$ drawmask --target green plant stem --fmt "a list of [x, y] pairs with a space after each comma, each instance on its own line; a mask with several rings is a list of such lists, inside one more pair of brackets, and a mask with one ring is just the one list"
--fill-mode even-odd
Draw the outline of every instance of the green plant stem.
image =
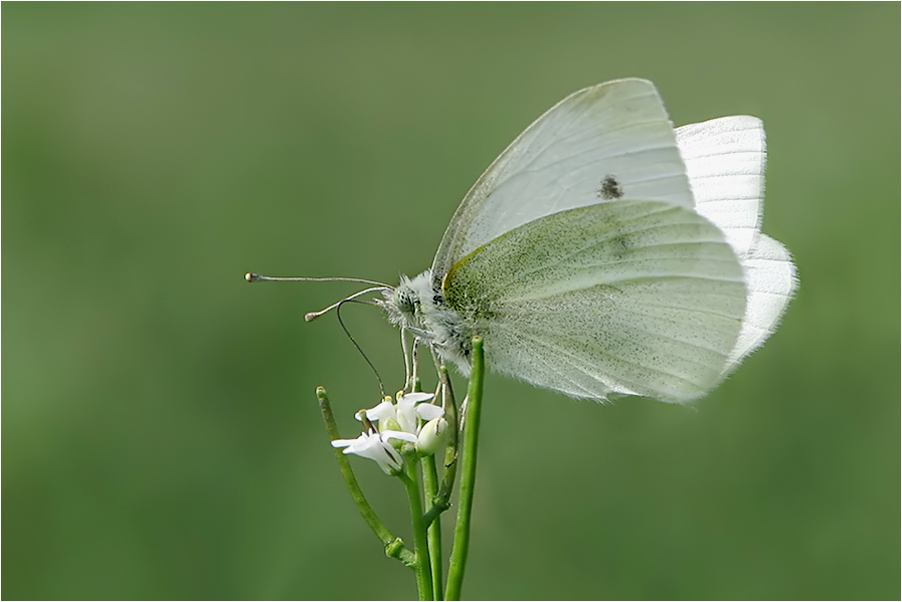
[[433, 601], [433, 589], [432, 574], [427, 537], [427, 529], [423, 517], [423, 507], [418, 483], [417, 464], [414, 453], [410, 455], [405, 454], [405, 464], [406, 474], [401, 475], [401, 479], [404, 483], [407, 491], [414, 539], [416, 562], [414, 567], [419, 597], [421, 601]]
[[466, 414], [464, 418], [463, 451], [461, 458], [461, 476], [458, 513], [453, 547], [449, 564], [446, 600], [460, 600], [461, 590], [468, 550], [472, 507], [476, 475], [477, 449], [483, 388], [484, 368], [483, 340], [479, 337], [474, 337], [472, 343], [472, 369], [469, 384]]
[[448, 422], [450, 431], [450, 439], [446, 450], [442, 485], [439, 491], [440, 502], [444, 505], [443, 510], [450, 507], [450, 499], [454, 486], [457, 470], [457, 462], [459, 455], [459, 419], [458, 408], [446, 366], [442, 364], [439, 372], [443, 387], [443, 394], [445, 398], [445, 417]]
[[[443, 560], [442, 545], [441, 520], [436, 516], [434, 521], [426, 522], [427, 532], [427, 537], [431, 574], [434, 592], [434, 601], [443, 600], [442, 589], [442, 564]], [[420, 458], [420, 462], [423, 479], [424, 498], [430, 505], [437, 495], [439, 483], [434, 454]], [[420, 388], [420, 382], [418, 378], [412, 378], [410, 384], [412, 392], [418, 392]]]
[[[398, 559], [407, 566], [416, 569], [417, 559], [415, 554], [405, 547], [401, 539], [393, 536], [376, 515], [366, 499], [354, 475], [347, 458], [340, 449], [335, 448], [334, 452], [344, 479], [353, 500], [364, 519], [382, 543], [387, 556]], [[329, 402], [326, 390], [322, 387], [318, 387], [315, 392], [319, 401], [320, 408], [330, 440], [335, 440], [340, 438], [337, 427]]]
[[441, 514], [450, 508], [450, 499], [453, 491], [457, 469], [459, 434], [457, 416], [458, 418], [458, 409], [451, 385], [446, 366], [442, 364], [439, 369], [444, 399], [445, 417], [448, 422], [450, 437], [445, 454], [443, 478], [437, 494], [431, 501], [431, 506], [426, 513], [425, 518], [427, 525], [431, 525]]
[[[426, 523], [424, 519], [427, 529], [427, 535], [431, 574], [434, 591], [434, 600], [443, 600], [442, 591], [442, 548], [441, 525], [441, 518], [437, 516], [432, 522]], [[424, 496], [427, 502], [435, 499], [439, 483], [434, 454], [420, 459], [424, 488]]]

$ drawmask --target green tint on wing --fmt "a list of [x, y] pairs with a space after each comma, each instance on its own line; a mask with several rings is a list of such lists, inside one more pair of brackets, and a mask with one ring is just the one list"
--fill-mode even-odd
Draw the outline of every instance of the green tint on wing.
[[716, 383], [736, 343], [745, 306], [745, 287], [740, 263], [718, 229], [696, 213], [668, 203], [645, 201], [623, 201], [569, 210], [543, 217], [507, 232], [463, 258], [448, 273], [442, 284], [447, 303], [485, 338], [488, 364], [498, 371], [575, 397], [606, 400], [611, 393], [652, 397], [667, 402], [685, 402], [702, 395]]

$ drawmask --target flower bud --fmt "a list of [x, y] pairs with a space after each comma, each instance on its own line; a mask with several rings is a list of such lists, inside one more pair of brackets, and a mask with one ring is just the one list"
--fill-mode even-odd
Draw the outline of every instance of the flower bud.
[[446, 444], [450, 434], [450, 429], [447, 421], [441, 416], [430, 421], [423, 426], [418, 436], [416, 447], [419, 454], [426, 456], [434, 454]]
[[382, 419], [379, 422], [379, 432], [383, 432], [388, 430], [395, 431], [401, 431], [403, 430], [397, 420], [393, 416], [388, 418]]

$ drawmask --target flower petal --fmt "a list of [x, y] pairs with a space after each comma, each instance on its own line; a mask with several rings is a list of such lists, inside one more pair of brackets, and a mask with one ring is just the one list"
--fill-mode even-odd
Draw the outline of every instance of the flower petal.
[[358, 439], [339, 439], [331, 441], [331, 445], [336, 448], [340, 448], [347, 447], [351, 446], [361, 440], [360, 436]]
[[444, 409], [439, 406], [431, 404], [423, 403], [418, 405], [416, 411], [420, 418], [427, 422], [435, 419], [444, 415]]
[[398, 424], [402, 430], [415, 434], [417, 425], [416, 402], [409, 398], [410, 397], [406, 395], [399, 399], [395, 408]]
[[396, 439], [409, 442], [415, 443], [418, 439], [416, 435], [412, 433], [402, 431], [386, 430], [381, 433], [384, 441], [386, 441], [389, 439]]
[[435, 395], [431, 393], [417, 392], [414, 393], [408, 393], [403, 395], [401, 399], [416, 404], [425, 401], [431, 400]]
[[395, 406], [390, 402], [384, 401], [373, 408], [366, 410], [366, 417], [371, 421], [377, 421], [395, 417]]
[[[399, 470], [403, 465], [403, 460], [399, 452], [392, 447], [390, 443], [384, 441], [380, 435], [376, 433], [364, 433], [350, 444], [343, 452], [345, 454], [354, 454], [375, 461], [386, 474], [391, 474]], [[349, 440], [335, 440], [343, 443]]]

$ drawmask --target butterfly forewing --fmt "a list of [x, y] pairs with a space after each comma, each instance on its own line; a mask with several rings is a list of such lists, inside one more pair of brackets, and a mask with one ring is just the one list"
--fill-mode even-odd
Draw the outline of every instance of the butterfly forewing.
[[612, 393], [651, 397], [670, 402], [685, 402], [703, 394], [717, 381], [736, 342], [746, 301], [742, 270], [734, 253], [718, 229], [692, 211], [667, 203], [644, 201], [622, 201], [564, 211], [529, 222], [491, 241], [457, 263], [444, 279], [443, 288], [447, 304], [485, 337], [488, 363], [495, 369], [539, 386], [557, 390], [576, 397], [604, 400]]
[[462, 202], [445, 233], [433, 264], [433, 270], [437, 283], [456, 262], [482, 245], [511, 230], [535, 219], [565, 210], [619, 200], [659, 200], [687, 208], [693, 207], [693, 200], [670, 120], [653, 83], [637, 79], [623, 79], [580, 90], [564, 99], [527, 128], [495, 161], [480, 178]]

